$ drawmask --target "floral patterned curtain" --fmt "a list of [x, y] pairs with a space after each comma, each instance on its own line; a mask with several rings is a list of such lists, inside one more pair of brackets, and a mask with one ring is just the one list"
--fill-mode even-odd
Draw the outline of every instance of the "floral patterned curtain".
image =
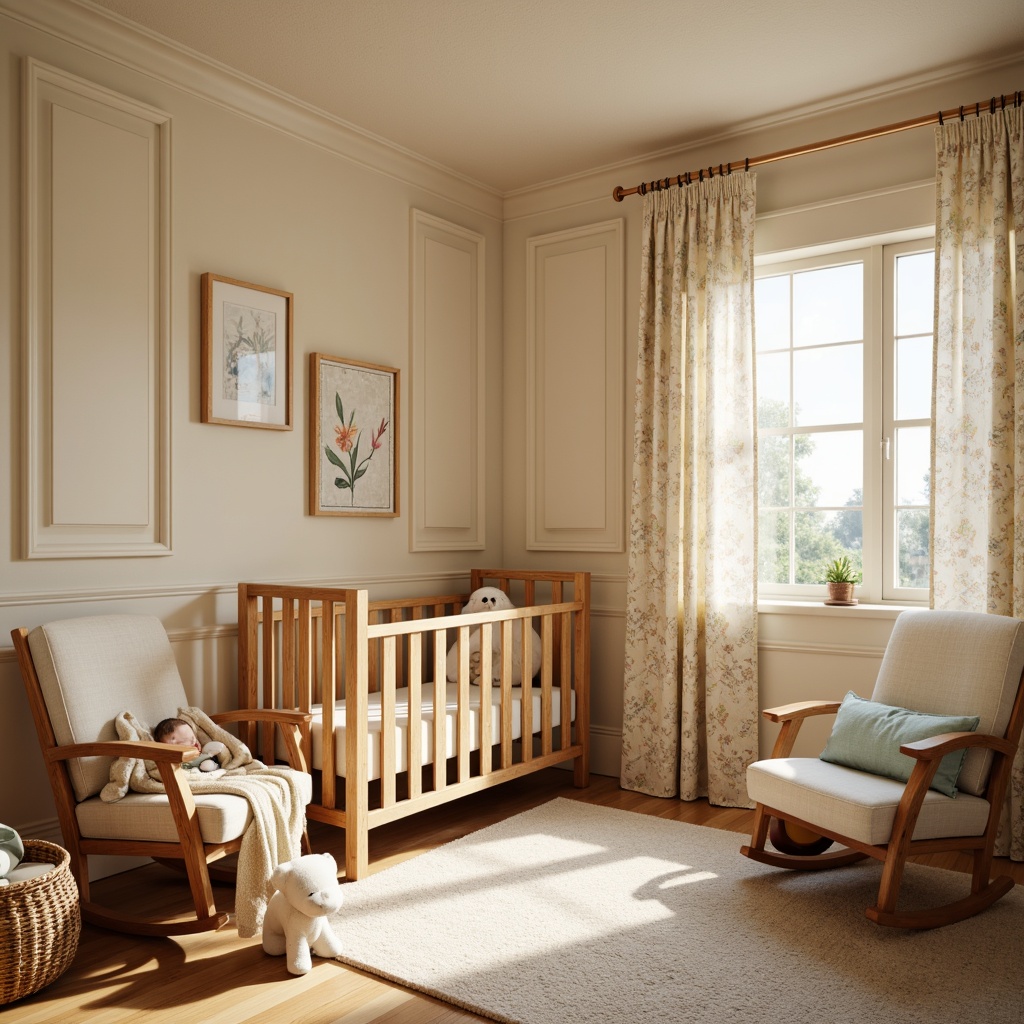
[[628, 575], [621, 784], [626, 788], [659, 796], [706, 797], [719, 806], [749, 806], [744, 771], [758, 753], [756, 550], [756, 433], [753, 336], [755, 177], [747, 172], [645, 195]]
[[[932, 603], [935, 608], [983, 611], [1024, 618], [1024, 108], [1012, 108], [956, 121], [937, 128], [936, 329], [934, 368], [934, 446], [932, 476]], [[1024, 861], [1024, 752], [1018, 750], [996, 853]]]

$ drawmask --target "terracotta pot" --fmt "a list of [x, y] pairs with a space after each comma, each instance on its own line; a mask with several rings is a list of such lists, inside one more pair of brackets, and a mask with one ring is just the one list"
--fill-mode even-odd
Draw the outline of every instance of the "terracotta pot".
[[827, 584], [828, 590], [829, 600], [835, 602], [848, 603], [853, 603], [854, 583], [835, 583], [831, 582]]

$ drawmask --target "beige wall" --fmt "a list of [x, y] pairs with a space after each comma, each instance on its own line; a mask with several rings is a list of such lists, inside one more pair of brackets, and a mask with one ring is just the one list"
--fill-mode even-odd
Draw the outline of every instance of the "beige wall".
[[[121, 610], [157, 614], [170, 631], [190, 698], [212, 709], [231, 705], [234, 696], [235, 586], [242, 579], [327, 580], [370, 585], [373, 593], [446, 592], [462, 587], [471, 566], [500, 564], [502, 539], [501, 415], [502, 208], [498, 197], [324, 120], [123, 33], [78, 9], [57, 2], [0, 2], [0, 182], [0, 409], [0, 538], [0, 778], [0, 820], [42, 837], [53, 833], [55, 815], [9, 639], [10, 629], [58, 618]], [[172, 178], [170, 298], [172, 553], [163, 557], [23, 559], [21, 495], [22, 450], [20, 213], [22, 65], [27, 56], [170, 114]], [[409, 552], [411, 435], [410, 242], [412, 208], [483, 237], [484, 368], [482, 434], [486, 536], [481, 550]], [[402, 380], [401, 516], [393, 519], [313, 517], [306, 514], [308, 353], [318, 352], [400, 368]], [[208, 271], [294, 293], [294, 430], [281, 432], [200, 423], [200, 274]], [[102, 325], [83, 324], [83, 344], [103, 345]]]
[[[898, 120], [1012, 89], [1024, 80], [1024, 61], [783, 125], [710, 141], [706, 146], [506, 197], [499, 197], [146, 42], [59, 0], [0, 0], [0, 169], [0, 367], [0, 477], [7, 500], [0, 503], [0, 635], [53, 618], [129, 610], [156, 613], [168, 627], [191, 699], [213, 709], [234, 700], [235, 584], [242, 579], [332, 580], [369, 585], [377, 594], [445, 591], [477, 564], [590, 570], [594, 574], [593, 705], [595, 770], [618, 774], [626, 551], [591, 550], [575, 536], [566, 551], [527, 549], [527, 450], [523, 437], [536, 396], [527, 393], [527, 270], [530, 239], [622, 219], [621, 323], [623, 504], [628, 500], [641, 200], [611, 201], [612, 187]], [[169, 113], [172, 119], [171, 458], [173, 554], [165, 557], [26, 560], [21, 555], [21, 207], [20, 68], [27, 55]], [[484, 548], [409, 552], [410, 470], [410, 211], [414, 208], [484, 238]], [[306, 356], [314, 351], [390, 365], [403, 371], [402, 516], [391, 520], [316, 518], [306, 515]], [[921, 131], [758, 169], [759, 250], [855, 237], [893, 224], [925, 225], [931, 217], [928, 180], [934, 173], [932, 132]], [[201, 424], [199, 409], [199, 277], [205, 270], [295, 293], [295, 430], [281, 433]], [[869, 688], [895, 612], [774, 606], [761, 614], [761, 693], [763, 704]], [[58, 838], [52, 805], [11, 649], [0, 642], [0, 819], [36, 836]], [[580, 462], [599, 457], [577, 436]], [[590, 373], [583, 378], [599, 390], [610, 376]], [[594, 393], [601, 404], [617, 397]]]

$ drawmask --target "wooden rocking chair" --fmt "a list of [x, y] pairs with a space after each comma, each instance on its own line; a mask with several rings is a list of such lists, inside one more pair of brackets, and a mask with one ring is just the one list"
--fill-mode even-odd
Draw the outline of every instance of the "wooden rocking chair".
[[[221, 928], [229, 917], [215, 908], [208, 864], [237, 850], [252, 819], [248, 801], [239, 795], [192, 793], [180, 768], [188, 749], [167, 744], [120, 741], [115, 734], [114, 718], [126, 710], [153, 724], [188, 704], [167, 634], [158, 619], [139, 615], [106, 615], [52, 622], [30, 631], [15, 629], [12, 636], [57, 808], [61, 829], [82, 903], [82, 919], [102, 927], [142, 935], [176, 935]], [[147, 857], [184, 866], [196, 914], [189, 919], [160, 921], [141, 919], [91, 901], [88, 855]], [[143, 757], [157, 763], [167, 794], [133, 793], [109, 804], [97, 796], [109, 779], [110, 764], [117, 757]], [[313, 789], [299, 745], [299, 725], [310, 716], [287, 711], [238, 711], [209, 716], [217, 723], [263, 721], [281, 729], [291, 767], [300, 772], [300, 788], [308, 804]]]
[[[771, 865], [807, 870], [837, 867], [870, 857], [884, 862], [877, 902], [865, 912], [877, 924], [908, 928], [931, 928], [964, 919], [988, 907], [1015, 885], [1008, 876], [990, 879], [994, 845], [1010, 773], [1024, 723], [1024, 621], [979, 613], [915, 610], [902, 613], [897, 619], [869, 702], [862, 702], [839, 732], [846, 702], [803, 702], [762, 712], [768, 719], [783, 725], [771, 758], [753, 763], [747, 771], [748, 793], [756, 803], [752, 841], [740, 851], [748, 857]], [[960, 851], [972, 857], [970, 894], [952, 903], [924, 910], [898, 911], [897, 902], [908, 855]], [[799, 726], [810, 715], [839, 712], [824, 758], [835, 740], [854, 756], [832, 754], [834, 760], [790, 757]], [[905, 743], [891, 737], [901, 729], [920, 729], [920, 715], [978, 717], [976, 731], [955, 730]], [[901, 782], [890, 769], [896, 749], [907, 758], [907, 777]], [[834, 841], [846, 848], [824, 852]], [[767, 846], [770, 830], [775, 849]]]

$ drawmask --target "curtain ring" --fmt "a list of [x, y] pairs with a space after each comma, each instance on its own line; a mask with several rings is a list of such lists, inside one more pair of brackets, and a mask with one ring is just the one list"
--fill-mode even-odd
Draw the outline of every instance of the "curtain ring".
[[745, 172], [749, 172], [749, 157], [746, 157], [744, 166]]
[[703, 168], [702, 168], [700, 169], [699, 170], [699, 182], [703, 182]]
[[939, 126], [943, 126], [944, 123], [943, 118], [943, 112], [940, 110], [938, 113], [938, 122]]
[[964, 119], [964, 109], [962, 104], [959, 109], [959, 116], [962, 123]]
[[993, 96], [990, 101], [990, 114], [995, 114], [996, 102], [995, 97]]
[[642, 196], [646, 195], [647, 190], [647, 186], [645, 182], [642, 182], [638, 187], [639, 194]]
[[691, 183], [691, 172], [687, 171], [686, 174], [686, 183], [688, 187]]
[[980, 102], [976, 102], [976, 112], [975, 110], [976, 117], [981, 115], [980, 114]]
[[720, 163], [719, 168], [719, 177], [724, 176], [723, 168], [723, 164]]

